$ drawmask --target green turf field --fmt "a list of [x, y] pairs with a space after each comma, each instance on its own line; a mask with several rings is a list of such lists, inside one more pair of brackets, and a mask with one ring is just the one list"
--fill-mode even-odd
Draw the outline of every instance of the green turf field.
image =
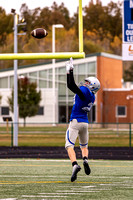
[[56, 199], [63, 200], [123, 200], [133, 200], [133, 161], [125, 161], [91, 160], [90, 164], [92, 172], [90, 176], [86, 176], [83, 169], [82, 164], [82, 160], [78, 161], [82, 168], [82, 170], [78, 174], [78, 180], [72, 183], [70, 182], [71, 170], [72, 172], [71, 164], [69, 160], [50, 160], [42, 159], [38, 160], [36, 159], [32, 160], [24, 159], [2, 159], [0, 162], [0, 199], [9, 200], [52, 200]]

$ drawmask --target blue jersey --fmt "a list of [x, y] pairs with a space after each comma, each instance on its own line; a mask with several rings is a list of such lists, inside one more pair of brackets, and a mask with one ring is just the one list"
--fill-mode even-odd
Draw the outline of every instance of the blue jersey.
[[74, 97], [74, 103], [71, 114], [70, 119], [71, 122], [73, 119], [77, 119], [78, 122], [84, 122], [89, 123], [88, 119], [87, 112], [89, 112], [91, 108], [94, 103], [95, 99], [95, 95], [85, 86], [81, 86], [80, 89], [84, 95], [85, 96], [85, 100], [81, 100], [79, 96], [76, 94]]

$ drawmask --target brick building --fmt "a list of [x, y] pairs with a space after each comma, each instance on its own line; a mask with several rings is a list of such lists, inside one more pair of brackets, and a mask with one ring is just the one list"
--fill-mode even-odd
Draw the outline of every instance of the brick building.
[[[122, 88], [122, 75], [123, 73], [122, 60], [120, 56], [117, 56], [109, 54], [104, 53], [103, 55], [102, 53], [97, 56], [97, 76], [100, 81], [101, 85], [101, 89], [100, 90], [97, 94], [97, 122], [105, 122], [105, 118], [103, 116], [105, 111], [104, 109], [105, 105], [104, 92], [105, 89], [110, 89], [110, 90], [118, 88]], [[106, 103], [109, 107], [109, 104], [106, 99]], [[106, 96], [108, 96], [108, 92], [107, 91]], [[111, 99], [116, 97], [111, 97]]]
[[133, 121], [133, 90], [129, 89], [104, 89], [103, 92], [103, 117], [102, 121], [106, 123], [106, 122], [109, 123], [132, 123]]
[[116, 122], [123, 123], [129, 123], [133, 122], [133, 90], [129, 88], [124, 88], [122, 83], [123, 77], [123, 68], [122, 61], [121, 57], [111, 55], [113, 56], [108, 56], [108, 54], [104, 54], [102, 57], [102, 55], [97, 57], [97, 76], [101, 83], [101, 88], [99, 92], [97, 94], [97, 122], [112, 123], [118, 123]]

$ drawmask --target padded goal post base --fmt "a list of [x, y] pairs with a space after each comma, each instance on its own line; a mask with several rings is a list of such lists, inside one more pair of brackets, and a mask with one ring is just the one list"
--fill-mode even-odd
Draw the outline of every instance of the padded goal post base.
[[17, 60], [32, 59], [68, 59], [72, 57], [73, 58], [85, 58], [85, 53], [83, 52], [79, 53], [81, 52], [64, 52], [60, 53], [16, 53], [0, 54], [0, 60]]

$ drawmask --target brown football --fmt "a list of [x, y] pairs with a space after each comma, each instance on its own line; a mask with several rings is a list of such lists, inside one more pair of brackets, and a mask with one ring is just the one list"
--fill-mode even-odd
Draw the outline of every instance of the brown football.
[[39, 39], [46, 37], [48, 34], [48, 33], [45, 29], [41, 28], [36, 28], [38, 29], [34, 29], [31, 33], [32, 36]]

